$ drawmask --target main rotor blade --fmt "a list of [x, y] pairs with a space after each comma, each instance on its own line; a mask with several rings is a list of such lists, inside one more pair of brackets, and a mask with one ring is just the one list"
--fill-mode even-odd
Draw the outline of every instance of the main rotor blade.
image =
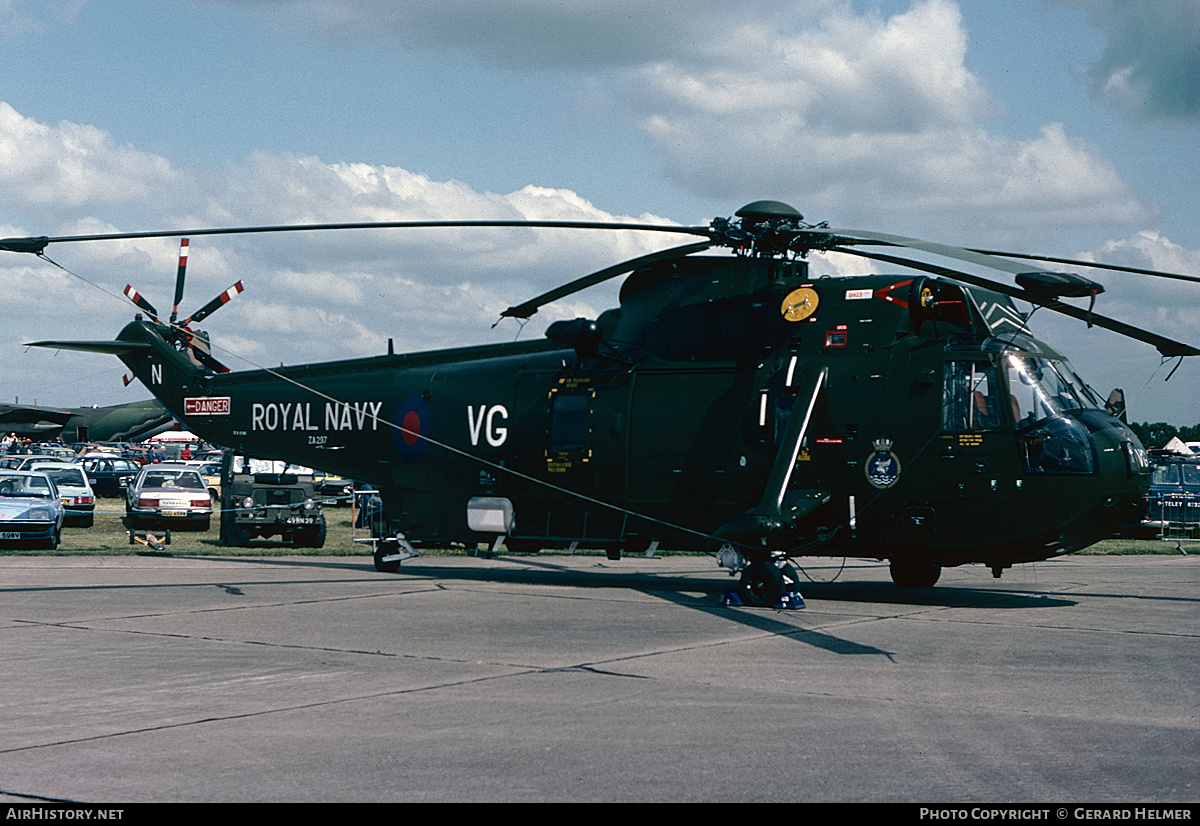
[[1126, 272], [1200, 283], [1200, 277], [1141, 268], [1099, 263], [1065, 258], [979, 249], [971, 249], [971, 251], [987, 255], [1040, 261], [1122, 272]]
[[1200, 277], [1147, 269], [1057, 257], [960, 247], [935, 243], [907, 237], [861, 230], [826, 229], [816, 228], [808, 232], [827, 235], [838, 251], [850, 252], [843, 245], [858, 243], [873, 243], [894, 246], [907, 247], [961, 260], [1015, 274], [1022, 274], [1028, 269], [1013, 261], [1006, 261], [1004, 257], [1132, 273], [1200, 283]]
[[1151, 344], [1165, 357], [1200, 355], [1200, 349], [1114, 319], [998, 282], [934, 264], [878, 253], [874, 253], [853, 249], [838, 249], [845, 253], [907, 267], [942, 276], [1043, 306], [1050, 310], [1083, 320], [1125, 336]]
[[168, 237], [222, 235], [359, 229], [442, 228], [554, 228], [652, 231], [696, 235], [711, 237], [713, 233], [709, 227], [687, 227], [666, 225], [607, 222], [533, 220], [439, 220], [433, 221], [360, 222], [191, 229], [51, 237], [43, 236], [0, 239], [0, 250], [41, 254], [50, 243]]
[[826, 229], [814, 229], [812, 233], [824, 233], [831, 237], [835, 251], [854, 253], [844, 246], [859, 243], [867, 243], [910, 248], [949, 258], [953, 258], [1016, 275], [1023, 274], [1029, 271], [1028, 266], [983, 252], [966, 248], [926, 241], [921, 239], [863, 230]]
[[544, 305], [607, 280], [660, 260], [689, 255], [712, 247], [714, 242], [708, 241], [671, 248], [623, 262], [582, 277], [516, 306], [510, 307], [501, 313], [502, 317], [528, 318]]

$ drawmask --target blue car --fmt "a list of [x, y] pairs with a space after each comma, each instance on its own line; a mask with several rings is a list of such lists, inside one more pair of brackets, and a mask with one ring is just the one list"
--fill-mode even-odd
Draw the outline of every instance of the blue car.
[[0, 470], [0, 546], [45, 548], [53, 550], [59, 545], [64, 517], [64, 507], [54, 482], [43, 472], [7, 470]]

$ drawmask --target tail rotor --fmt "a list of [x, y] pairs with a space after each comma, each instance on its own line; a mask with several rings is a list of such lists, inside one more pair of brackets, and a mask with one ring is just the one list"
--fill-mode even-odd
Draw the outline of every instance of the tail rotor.
[[156, 324], [164, 324], [170, 328], [168, 336], [181, 351], [198, 364], [219, 373], [229, 372], [229, 368], [222, 364], [211, 355], [211, 348], [207, 334], [200, 330], [190, 328], [191, 323], [198, 323], [245, 290], [243, 283], [239, 281], [181, 322], [177, 322], [179, 307], [183, 297], [190, 239], [182, 237], [181, 241], [173, 304], [169, 321], [163, 322], [156, 308], [130, 285], [125, 286], [124, 294]]

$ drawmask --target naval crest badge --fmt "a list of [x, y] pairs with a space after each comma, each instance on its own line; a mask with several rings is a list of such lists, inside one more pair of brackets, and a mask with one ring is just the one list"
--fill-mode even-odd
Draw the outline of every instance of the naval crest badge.
[[897, 482], [901, 472], [901, 463], [891, 449], [893, 443], [890, 439], [881, 438], [874, 441], [875, 450], [868, 458], [865, 464], [865, 475], [870, 484], [876, 488], [883, 489], [889, 488]]

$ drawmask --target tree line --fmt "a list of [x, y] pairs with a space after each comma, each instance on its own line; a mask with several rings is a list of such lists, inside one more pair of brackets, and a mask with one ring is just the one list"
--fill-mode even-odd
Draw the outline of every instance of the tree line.
[[1146, 448], [1162, 448], [1171, 438], [1176, 437], [1185, 442], [1192, 441], [1200, 441], [1200, 424], [1189, 426], [1179, 427], [1162, 422], [1150, 423], [1130, 422], [1129, 426], [1134, 432]]

